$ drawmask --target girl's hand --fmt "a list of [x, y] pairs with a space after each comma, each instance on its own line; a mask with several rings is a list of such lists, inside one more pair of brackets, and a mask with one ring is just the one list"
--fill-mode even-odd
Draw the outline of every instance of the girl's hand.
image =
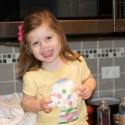
[[45, 112], [46, 113], [48, 113], [52, 111], [52, 107], [48, 106], [49, 103], [52, 103], [52, 101], [50, 97], [49, 96], [47, 97], [43, 97], [40, 101], [40, 106], [41, 110]]
[[82, 99], [89, 99], [93, 92], [96, 86], [96, 82], [93, 76], [92, 75], [91, 73], [83, 82], [82, 80], [82, 84], [79, 86], [77, 86], [75, 90], [78, 94], [78, 95], [82, 97]]
[[76, 87], [75, 91], [79, 94], [78, 95], [82, 97], [82, 99], [87, 99], [91, 97], [89, 96], [91, 96], [93, 91], [92, 90], [88, 84], [83, 84], [81, 85]]

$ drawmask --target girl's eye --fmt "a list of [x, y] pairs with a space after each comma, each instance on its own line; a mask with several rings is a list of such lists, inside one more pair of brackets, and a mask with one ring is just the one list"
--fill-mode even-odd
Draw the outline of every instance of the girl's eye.
[[53, 37], [50, 36], [45, 39], [49, 40]]
[[33, 45], [37, 45], [38, 43], [39, 42], [34, 42]]

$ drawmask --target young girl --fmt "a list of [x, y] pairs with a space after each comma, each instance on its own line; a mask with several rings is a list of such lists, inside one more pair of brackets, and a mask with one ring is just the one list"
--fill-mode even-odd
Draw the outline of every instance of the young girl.
[[[96, 83], [84, 59], [81, 55], [74, 53], [68, 46], [65, 34], [58, 21], [50, 12], [46, 10], [41, 11], [37, 12], [31, 14], [25, 18], [22, 28], [22, 34], [21, 29], [19, 34], [23, 36], [23, 40], [20, 41], [20, 57], [18, 67], [18, 72], [19, 76], [23, 77], [23, 95], [22, 102], [23, 108], [27, 111], [33, 112], [37, 112], [38, 114], [36, 122], [36, 125], [60, 125], [58, 124], [65, 125], [63, 124], [70, 125], [88, 125], [87, 120], [87, 111], [84, 99], [89, 99], [95, 89]], [[54, 107], [50, 104], [54, 103], [55, 104], [54, 100], [52, 100], [50, 96], [56, 97], [57, 104]]]

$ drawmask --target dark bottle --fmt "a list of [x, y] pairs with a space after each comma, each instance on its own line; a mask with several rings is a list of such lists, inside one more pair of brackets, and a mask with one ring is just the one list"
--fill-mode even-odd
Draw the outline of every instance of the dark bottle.
[[122, 97], [121, 103], [119, 105], [119, 119], [120, 125], [125, 125], [125, 97]]
[[107, 106], [107, 101], [101, 100], [103, 101], [99, 101], [99, 105], [97, 109], [97, 125], [110, 125], [110, 109], [108, 105]]

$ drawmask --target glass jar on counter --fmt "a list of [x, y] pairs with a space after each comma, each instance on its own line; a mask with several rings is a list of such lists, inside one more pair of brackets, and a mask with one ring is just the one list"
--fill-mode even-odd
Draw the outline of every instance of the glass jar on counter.
[[99, 101], [99, 105], [97, 109], [97, 125], [110, 125], [110, 109], [108, 105], [107, 106], [107, 101], [101, 100], [103, 101]]

